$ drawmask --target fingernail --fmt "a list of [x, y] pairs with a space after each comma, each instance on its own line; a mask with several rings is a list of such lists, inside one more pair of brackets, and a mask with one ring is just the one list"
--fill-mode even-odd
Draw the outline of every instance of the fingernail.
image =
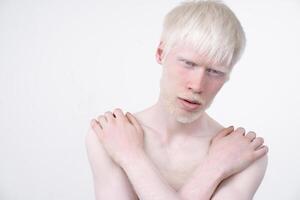
[[229, 129], [234, 129], [234, 125], [233, 127], [232, 125], [227, 128]]

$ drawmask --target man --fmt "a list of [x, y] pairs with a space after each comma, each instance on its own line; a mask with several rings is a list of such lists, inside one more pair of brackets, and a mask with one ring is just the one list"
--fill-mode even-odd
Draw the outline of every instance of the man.
[[161, 40], [156, 52], [157, 62], [163, 66], [160, 95], [156, 104], [134, 115], [128, 112], [124, 115], [122, 109], [116, 109], [112, 112], [108, 112], [91, 121], [91, 127], [86, 138], [86, 143], [94, 180], [97, 200], [105, 199], [127, 200], [131, 199], [154, 200], [244, 200], [252, 199], [263, 178], [267, 164], [267, 147], [263, 145], [264, 141], [253, 132], [247, 132], [241, 127], [236, 129], [232, 126], [224, 128], [205, 112], [212, 102], [215, 96], [229, 78], [232, 68], [240, 58], [245, 45], [245, 38], [243, 30], [237, 18], [227, 6], [221, 3], [212, 1], [194, 1], [181, 4], [168, 13], [165, 19]]

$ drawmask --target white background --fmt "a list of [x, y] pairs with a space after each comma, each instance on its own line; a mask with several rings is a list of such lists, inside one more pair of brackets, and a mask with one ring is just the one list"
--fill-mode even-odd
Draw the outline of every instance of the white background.
[[[155, 50], [158, 43], [164, 15], [180, 1], [175, 0], [157, 1], [140, 1], [136, 0], [118, 1], [75, 0], [33, 1], [16, 1], [0, 0], [0, 200], [71, 200], [94, 199], [92, 178], [85, 151], [84, 138], [91, 118], [108, 110], [119, 107], [126, 111], [137, 112], [155, 103], [158, 97], [161, 68], [154, 60]], [[253, 130], [263, 137], [270, 149], [268, 169], [264, 180], [256, 195], [256, 200], [300, 200], [300, 150], [299, 122], [300, 116], [299, 102], [300, 68], [300, 2], [296, 0], [276, 1], [239, 1], [229, 0], [225, 1], [233, 10], [239, 18], [247, 34], [247, 49], [242, 59], [235, 67], [231, 79], [219, 94], [208, 112], [223, 125], [243, 126], [248, 130]]]

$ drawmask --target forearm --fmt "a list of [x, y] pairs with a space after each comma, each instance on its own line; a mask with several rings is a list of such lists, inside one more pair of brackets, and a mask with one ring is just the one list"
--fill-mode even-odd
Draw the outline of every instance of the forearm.
[[122, 166], [135, 190], [136, 194], [138, 195], [139, 199], [148, 200], [182, 200], [179, 195], [163, 178], [157, 169], [154, 165], [144, 153], [142, 153], [121, 165]]
[[208, 200], [212, 197], [218, 186], [224, 178], [222, 172], [214, 167], [209, 163], [207, 162], [203, 162], [196, 170], [193, 175], [185, 184], [179, 191], [180, 196], [184, 199], [195, 200]]
[[130, 181], [134, 188], [136, 193], [140, 199], [147, 200], [204, 200], [209, 200], [212, 196], [220, 183], [223, 179], [223, 175], [219, 169], [213, 168], [211, 164], [207, 162], [203, 162], [197, 169], [194, 174], [177, 193], [162, 177], [157, 169], [145, 154], [143, 153], [133, 157], [122, 166]]

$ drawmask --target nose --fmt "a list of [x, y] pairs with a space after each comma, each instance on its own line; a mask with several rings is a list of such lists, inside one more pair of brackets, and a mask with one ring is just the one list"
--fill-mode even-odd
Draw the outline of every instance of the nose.
[[197, 93], [201, 94], [203, 92], [205, 85], [206, 74], [205, 73], [205, 68], [203, 67], [198, 67], [198, 69], [192, 71], [188, 81], [188, 88], [190, 91], [191, 89], [193, 93]]

